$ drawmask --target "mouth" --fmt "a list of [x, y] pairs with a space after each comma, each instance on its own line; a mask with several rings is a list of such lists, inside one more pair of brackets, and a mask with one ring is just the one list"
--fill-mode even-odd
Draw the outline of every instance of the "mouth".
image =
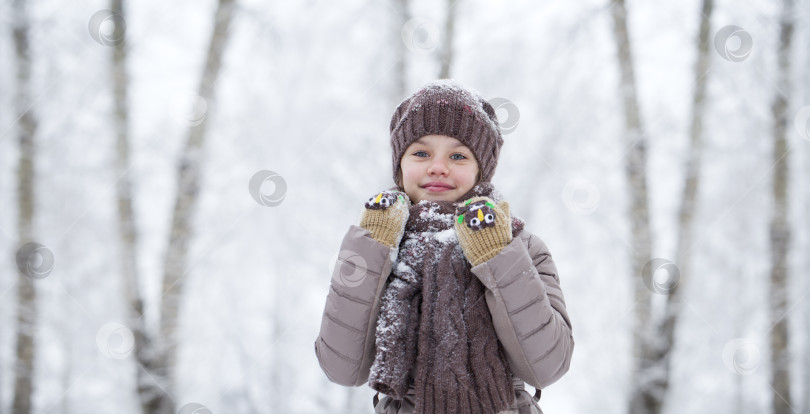
[[452, 189], [454, 188], [446, 184], [438, 182], [432, 182], [423, 186], [424, 189], [431, 192], [440, 192], [447, 191]]

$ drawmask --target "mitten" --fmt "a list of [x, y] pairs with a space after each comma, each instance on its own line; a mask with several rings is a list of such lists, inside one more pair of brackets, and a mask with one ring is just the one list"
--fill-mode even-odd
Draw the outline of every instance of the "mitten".
[[370, 231], [373, 238], [381, 243], [391, 247], [398, 247], [400, 241], [404, 233], [405, 226], [409, 216], [409, 209], [411, 205], [409, 197], [403, 192], [390, 190], [386, 190], [370, 198], [365, 204], [365, 208], [362, 214], [360, 222], [360, 226]]
[[467, 200], [457, 208], [454, 223], [458, 239], [465, 256], [474, 267], [493, 258], [512, 241], [511, 217], [508, 203], [504, 200], [496, 204], [488, 197], [474, 197]]

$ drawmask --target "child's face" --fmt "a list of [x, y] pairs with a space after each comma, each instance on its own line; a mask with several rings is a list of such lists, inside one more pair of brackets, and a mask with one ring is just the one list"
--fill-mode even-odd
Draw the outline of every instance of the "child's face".
[[[455, 138], [442, 135], [426, 135], [412, 143], [406, 150], [401, 159], [400, 165], [402, 173], [402, 184], [406, 193], [414, 204], [422, 200], [441, 201], [455, 201], [470, 190], [475, 185], [479, 169], [478, 164], [471, 150]], [[448, 187], [428, 186], [435, 182], [442, 183]]]

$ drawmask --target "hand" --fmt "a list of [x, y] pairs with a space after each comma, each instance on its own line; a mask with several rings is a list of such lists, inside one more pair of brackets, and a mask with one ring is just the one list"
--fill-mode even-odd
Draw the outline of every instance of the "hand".
[[455, 215], [454, 226], [461, 246], [465, 256], [474, 267], [493, 258], [512, 241], [511, 217], [508, 202], [502, 201], [496, 204], [489, 197], [474, 197], [467, 200], [458, 207]]
[[408, 219], [411, 202], [406, 193], [398, 191], [387, 190], [381, 192], [376, 195], [371, 197], [365, 204], [365, 209], [361, 217], [360, 226], [370, 231], [373, 238], [381, 243], [391, 247], [398, 247], [400, 241], [404, 233], [404, 229]]

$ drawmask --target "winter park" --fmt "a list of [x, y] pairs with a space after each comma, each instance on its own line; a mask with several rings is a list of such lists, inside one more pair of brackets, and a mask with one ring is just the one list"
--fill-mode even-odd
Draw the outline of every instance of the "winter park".
[[693, 1], [599, 0], [572, 2], [421, 0], [262, 2], [253, 0], [93, 1], [68, 6], [51, 0], [12, 0], [0, 3], [0, 289], [0, 413], [257, 414], [365, 413], [616, 414], [810, 414], [810, 0]]

